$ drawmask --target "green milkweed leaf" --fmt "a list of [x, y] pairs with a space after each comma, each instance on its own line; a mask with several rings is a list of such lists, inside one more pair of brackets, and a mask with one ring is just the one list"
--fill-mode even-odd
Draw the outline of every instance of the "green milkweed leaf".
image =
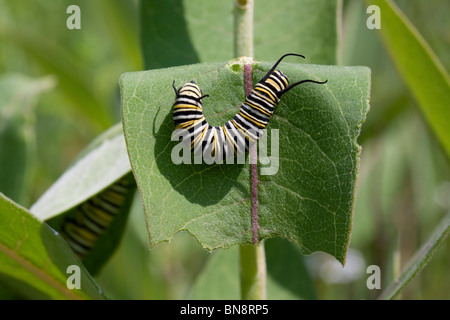
[[[71, 251], [65, 241], [53, 230], [44, 223], [39, 221], [25, 209], [21, 207], [0, 193], [0, 225], [3, 229], [0, 233], [0, 279], [17, 280], [25, 285], [15, 286], [16, 289], [20, 289], [20, 293], [26, 297], [33, 298], [36, 291], [41, 293], [38, 298], [65, 299], [105, 299], [103, 293], [76, 257]], [[72, 265], [80, 267], [80, 289], [68, 289], [67, 280], [74, 272], [67, 273], [67, 268]]]
[[[171, 87], [173, 79], [178, 86], [194, 79], [209, 97], [204, 99], [204, 114], [211, 125], [221, 125], [234, 116], [244, 99], [243, 60], [237, 59], [226, 63], [208, 63], [125, 74], [120, 78], [124, 132], [131, 164], [144, 205], [151, 246], [171, 239], [178, 230], [188, 230], [206, 249], [227, 248], [233, 245], [252, 242], [250, 181], [249, 164], [185, 164], [175, 165], [171, 159], [172, 148], [178, 143], [170, 139], [175, 127], [172, 118], [172, 106], [175, 96]], [[275, 175], [260, 175], [259, 191], [259, 238], [282, 236], [298, 242], [304, 255], [319, 250], [333, 254], [339, 261], [344, 262], [350, 236], [360, 148], [355, 141], [368, 109], [370, 82], [370, 69], [363, 67], [341, 67], [283, 63], [279, 67], [290, 79], [292, 83], [303, 79], [328, 80], [326, 85], [304, 84], [285, 94], [268, 126], [268, 141], [271, 141], [271, 130], [279, 129], [279, 169]], [[273, 63], [255, 62], [253, 66], [253, 82], [259, 81]]]
[[91, 143], [86, 148], [63, 175], [33, 204], [30, 210], [33, 214], [43, 221], [54, 217], [73, 208], [79, 204], [85, 201], [110, 185], [121, 177], [130, 172], [130, 167], [123, 135], [119, 124], [111, 128]]

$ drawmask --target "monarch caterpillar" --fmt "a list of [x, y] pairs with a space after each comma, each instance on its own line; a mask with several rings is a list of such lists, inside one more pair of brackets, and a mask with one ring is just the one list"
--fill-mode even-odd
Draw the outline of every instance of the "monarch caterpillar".
[[208, 124], [203, 114], [202, 99], [209, 96], [203, 94], [199, 86], [194, 81], [184, 84], [179, 90], [175, 86], [175, 80], [172, 84], [176, 97], [173, 107], [173, 119], [177, 129], [182, 129], [182, 140], [190, 142], [191, 149], [195, 155], [202, 155], [207, 158], [213, 158], [219, 163], [228, 158], [248, 151], [250, 142], [254, 142], [259, 139], [272, 116], [275, 109], [278, 105], [283, 94], [300, 84], [308, 82], [323, 84], [328, 81], [321, 82], [312, 80], [303, 80], [290, 85], [287, 76], [281, 71], [275, 69], [286, 56], [297, 56], [306, 58], [302, 55], [289, 53], [282, 56], [256, 85], [246, 99], [233, 119], [227, 122], [221, 127], [214, 127]]
[[129, 209], [129, 194], [134, 193], [135, 185], [127, 175], [107, 188], [78, 206], [74, 210], [74, 214], [66, 217], [63, 222], [61, 230], [62, 235], [68, 243], [71, 248], [82, 261], [97, 243], [99, 238], [110, 226], [119, 213]]

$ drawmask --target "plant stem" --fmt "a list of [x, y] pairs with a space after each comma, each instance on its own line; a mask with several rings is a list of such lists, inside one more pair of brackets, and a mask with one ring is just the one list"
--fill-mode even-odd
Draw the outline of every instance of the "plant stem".
[[[257, 144], [251, 142], [249, 155], [251, 168], [251, 175], [252, 213], [252, 222], [253, 244], [257, 245], [258, 239], [258, 195], [257, 197], [258, 189], [258, 177], [257, 158], [258, 160], [257, 151]], [[251, 64], [245, 64], [244, 67], [245, 87], [246, 95], [247, 96], [251, 93], [252, 89]]]
[[[257, 193], [258, 181], [257, 158], [257, 152], [256, 143], [252, 143], [250, 147], [251, 181], [252, 205], [252, 223], [253, 245], [240, 245], [240, 252], [241, 292], [241, 298], [245, 300], [259, 300], [266, 299], [266, 268], [264, 243], [258, 244], [258, 202]], [[254, 0], [234, 0], [234, 56], [238, 57], [242, 56], [253, 57], [254, 53], [253, 46], [253, 14]], [[252, 89], [251, 64], [244, 64], [245, 87], [246, 95], [250, 93]]]
[[253, 57], [254, 52], [253, 47], [253, 14], [254, 0], [234, 0], [234, 56], [237, 57], [244, 56]]
[[266, 299], [266, 267], [264, 243], [262, 241], [260, 244], [254, 245], [241, 245], [240, 248], [241, 279], [241, 298], [244, 300], [262, 300]]
[[258, 231], [259, 227], [258, 222], [258, 199], [257, 195], [258, 187], [258, 179], [257, 156], [257, 146], [255, 142], [250, 145], [250, 152], [251, 174], [251, 182], [252, 204], [252, 226], [253, 240], [253, 244], [256, 245], [258, 241]]
[[[241, 276], [241, 298], [247, 300], [260, 300], [266, 298], [266, 269], [264, 245], [263, 243], [258, 244], [258, 199], [257, 195], [258, 187], [257, 149], [257, 143], [250, 143], [250, 150], [251, 181], [252, 217], [253, 245], [241, 245], [240, 250]], [[246, 95], [250, 94], [252, 89], [251, 64], [244, 64], [245, 87]]]

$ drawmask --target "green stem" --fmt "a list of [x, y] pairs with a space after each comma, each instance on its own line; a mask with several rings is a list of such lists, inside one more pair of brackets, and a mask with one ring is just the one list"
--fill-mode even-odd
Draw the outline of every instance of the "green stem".
[[[245, 300], [261, 300], [266, 299], [266, 272], [265, 251], [263, 243], [257, 244], [254, 239], [255, 245], [240, 245], [241, 298]], [[234, 56], [238, 57], [242, 56], [253, 57], [254, 53], [253, 38], [253, 16], [254, 0], [234, 0]], [[255, 176], [257, 159], [253, 159], [252, 172], [252, 214], [253, 224], [255, 223], [255, 213], [257, 216], [257, 196], [256, 192], [257, 184], [257, 172]], [[251, 89], [251, 71], [246, 73], [246, 93], [248, 94]], [[253, 236], [257, 238], [257, 230], [253, 230]], [[257, 225], [252, 229], [257, 229]]]
[[259, 244], [255, 245], [240, 245], [240, 252], [241, 276], [241, 298], [244, 300], [262, 300], [266, 299], [266, 266], [264, 245], [263, 241]]
[[253, 57], [254, 52], [253, 45], [253, 14], [254, 0], [234, 0], [234, 56], [237, 57], [244, 56]]

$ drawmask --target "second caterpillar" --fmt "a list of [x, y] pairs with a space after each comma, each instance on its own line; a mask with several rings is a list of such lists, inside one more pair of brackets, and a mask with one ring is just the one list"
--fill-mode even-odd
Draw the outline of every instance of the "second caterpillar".
[[275, 69], [286, 56], [299, 56], [305, 58], [301, 55], [289, 53], [282, 56], [259, 82], [255, 86], [241, 106], [239, 111], [232, 120], [228, 121], [221, 127], [216, 127], [209, 125], [203, 114], [202, 99], [208, 96], [203, 94], [199, 86], [193, 81], [185, 84], [178, 89], [172, 84], [176, 97], [173, 108], [173, 119], [183, 141], [189, 144], [195, 156], [202, 156], [208, 159], [212, 159], [217, 163], [222, 163], [226, 159], [243, 154], [248, 151], [251, 142], [256, 142], [261, 136], [280, 101], [282, 95], [298, 85], [308, 82], [323, 84], [328, 80], [322, 82], [311, 80], [303, 80], [289, 85], [289, 80], [283, 72]]

